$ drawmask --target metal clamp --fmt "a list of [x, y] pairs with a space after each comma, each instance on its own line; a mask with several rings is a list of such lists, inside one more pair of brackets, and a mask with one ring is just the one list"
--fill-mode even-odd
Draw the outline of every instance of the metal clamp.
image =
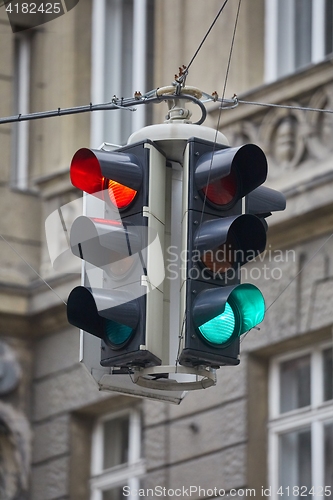
[[[146, 368], [133, 368], [133, 382], [142, 387], [153, 389], [169, 391], [175, 390], [176, 391], [182, 390], [187, 391], [203, 389], [216, 385], [216, 370], [209, 368], [200, 366], [196, 368], [192, 367], [168, 365], [169, 366], [157, 366]], [[166, 378], [161, 378], [162, 375], [168, 375], [171, 374], [187, 374], [196, 376], [196, 381], [188, 381], [180, 382], [174, 379]]]

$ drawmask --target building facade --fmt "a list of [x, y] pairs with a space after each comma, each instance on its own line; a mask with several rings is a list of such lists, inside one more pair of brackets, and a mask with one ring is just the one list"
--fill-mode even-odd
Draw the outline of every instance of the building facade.
[[[219, 498], [227, 495], [235, 497], [332, 496], [333, 472], [333, 261], [333, 175], [332, 171], [333, 129], [332, 114], [312, 110], [333, 110], [333, 0], [242, 0], [233, 47], [232, 41], [239, 3], [230, 0], [190, 68], [186, 84], [230, 98], [236, 93], [239, 101], [291, 106], [269, 107], [241, 103], [234, 109], [221, 111], [216, 103], [209, 104], [206, 125], [220, 129], [234, 146], [250, 142], [261, 146], [269, 162], [268, 185], [285, 193], [287, 209], [270, 217], [267, 249], [263, 256], [242, 269], [242, 280], [254, 283], [264, 294], [267, 312], [259, 331], [253, 330], [242, 338], [240, 366], [220, 368], [216, 387], [188, 393], [180, 406], [101, 391], [79, 360], [79, 331], [68, 324], [65, 304], [70, 290], [80, 282], [80, 263], [66, 259], [53, 267], [46, 244], [45, 221], [56, 209], [82, 196], [69, 181], [69, 162], [79, 147], [99, 147], [102, 142], [125, 144], [130, 133], [150, 123], [162, 123], [167, 110], [163, 103], [133, 112], [129, 111], [88, 113], [0, 125], [1, 163], [0, 316], [0, 498], [7, 500], [108, 500], [145, 497]], [[223, 2], [215, 0], [156, 0], [81, 0], [69, 12], [45, 24], [13, 32], [4, 5], [0, 9], [0, 33], [4, 44], [0, 57], [1, 116], [112, 101], [113, 96], [126, 97], [172, 83], [179, 66], [188, 64]], [[56, 241], [58, 256], [67, 249], [65, 237]], [[227, 69], [231, 46], [232, 54], [229, 73]]]

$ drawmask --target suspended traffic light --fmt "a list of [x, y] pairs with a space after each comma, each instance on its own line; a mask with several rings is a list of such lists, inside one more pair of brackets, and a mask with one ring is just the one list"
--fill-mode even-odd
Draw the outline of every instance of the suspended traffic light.
[[[235, 148], [225, 147], [194, 138], [189, 140], [184, 163], [183, 221], [182, 225], [183, 243], [182, 254], [187, 256], [183, 271], [183, 278], [181, 288], [181, 337], [182, 341], [179, 359], [180, 364], [191, 366], [203, 365], [216, 367], [227, 364], [231, 365], [239, 363], [239, 336], [263, 321], [265, 309], [263, 296], [258, 288], [251, 284], [240, 284], [240, 267], [253, 259], [265, 250], [266, 242], [266, 229], [261, 218], [266, 216], [267, 204], [258, 206], [259, 194], [266, 200], [271, 198], [267, 191], [259, 191], [256, 198], [250, 198], [253, 192], [267, 179], [267, 161], [263, 152], [258, 146], [250, 144]], [[248, 205], [252, 207], [246, 214], [241, 200], [245, 197], [249, 197]], [[280, 198], [276, 202], [277, 209], [283, 209]]]
[[[103, 217], [81, 216], [74, 221], [70, 235], [70, 244], [73, 254], [86, 262], [85, 286], [76, 287], [69, 295], [67, 309], [68, 320], [73, 325], [101, 339], [101, 366], [127, 367], [136, 366], [152, 366], [161, 364], [163, 355], [162, 329], [156, 331], [155, 321], [163, 323], [163, 289], [164, 269], [162, 252], [164, 235], [165, 207], [159, 202], [165, 196], [165, 158], [148, 140], [114, 151], [81, 149], [74, 155], [70, 170], [71, 182], [78, 188], [93, 196], [103, 200]], [[96, 268], [99, 272], [96, 287]]]

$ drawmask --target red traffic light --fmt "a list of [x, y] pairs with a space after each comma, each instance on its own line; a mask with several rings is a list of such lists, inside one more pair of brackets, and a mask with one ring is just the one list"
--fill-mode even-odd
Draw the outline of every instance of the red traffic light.
[[100, 164], [93, 151], [86, 148], [82, 148], [75, 153], [70, 166], [70, 178], [73, 185], [79, 189], [89, 194], [95, 194], [104, 190], [104, 178], [102, 174]]
[[70, 168], [70, 175], [72, 184], [76, 187], [90, 194], [100, 197], [107, 202], [111, 202], [116, 208], [121, 209], [128, 207], [133, 201], [141, 184], [142, 178], [142, 174], [141, 167], [137, 159], [133, 154], [129, 154], [118, 152], [112, 152], [101, 150], [91, 150], [86, 148], [82, 148], [76, 152], [72, 160]]

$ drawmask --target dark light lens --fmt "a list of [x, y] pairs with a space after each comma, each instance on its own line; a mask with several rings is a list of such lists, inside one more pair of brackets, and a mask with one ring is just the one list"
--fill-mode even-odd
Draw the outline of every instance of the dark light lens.
[[132, 255], [126, 257], [119, 255], [119, 258], [115, 258], [115, 254], [113, 254], [112, 257], [112, 261], [110, 264], [109, 269], [112, 275], [116, 277], [120, 277], [123, 276], [129, 272], [129, 271], [132, 267], [135, 261], [134, 257]]
[[237, 180], [235, 174], [231, 172], [228, 176], [214, 181], [208, 185], [203, 188], [202, 190], [208, 201], [215, 205], [223, 207], [231, 204], [234, 200], [236, 195], [237, 189]]
[[204, 251], [201, 257], [201, 260], [205, 267], [207, 268], [215, 274], [224, 274], [230, 269], [234, 268], [237, 261], [236, 245], [228, 238], [226, 242], [218, 247], [217, 248]]
[[106, 336], [109, 341], [111, 346], [120, 347], [128, 341], [131, 336], [133, 329], [130, 327], [111, 320], [105, 320], [105, 330]]

